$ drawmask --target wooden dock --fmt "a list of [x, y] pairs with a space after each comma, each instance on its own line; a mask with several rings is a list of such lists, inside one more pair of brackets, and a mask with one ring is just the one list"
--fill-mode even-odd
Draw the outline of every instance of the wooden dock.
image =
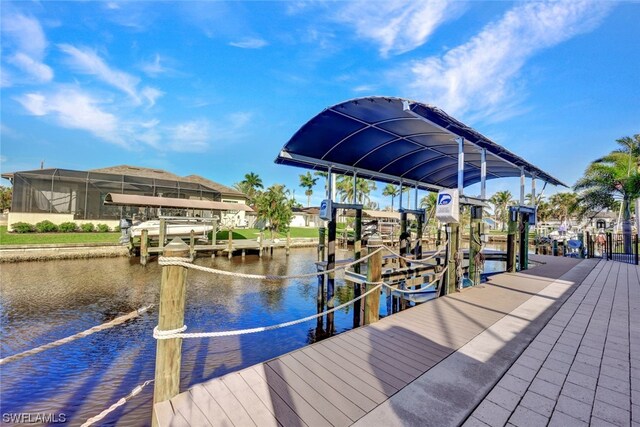
[[[417, 420], [406, 405], [400, 410], [389, 403], [405, 394], [416, 381], [441, 366], [461, 347], [490, 332], [492, 326], [503, 319], [510, 320], [510, 313], [540, 293], [544, 310], [534, 315], [528, 312], [527, 344], [592, 270], [597, 261], [541, 256], [531, 256], [538, 262], [545, 263], [533, 269], [519, 273], [506, 273], [492, 277], [489, 283], [447, 297], [443, 297], [387, 317], [375, 323], [335, 336], [268, 361], [197, 385], [167, 401], [157, 403], [154, 409], [161, 426], [213, 425], [240, 426], [250, 425], [287, 426], [348, 426], [360, 421], [364, 425], [371, 425], [376, 411], [392, 411], [394, 424], [429, 425], [426, 419]], [[521, 349], [509, 353], [512, 360], [499, 360], [505, 370], [521, 354]], [[467, 416], [485, 395], [478, 392], [475, 402], [467, 402]], [[483, 378], [487, 390], [501, 378], [499, 371], [494, 378]], [[553, 297], [542, 295], [546, 288], [560, 287]], [[472, 373], [452, 369], [450, 375], [473, 377]], [[437, 425], [457, 425], [460, 420], [453, 423], [444, 422]], [[456, 410], [454, 406], [445, 406], [443, 410]], [[500, 343], [508, 348], [510, 342]], [[385, 425], [383, 420], [373, 424]], [[523, 340], [512, 340], [522, 345]]]

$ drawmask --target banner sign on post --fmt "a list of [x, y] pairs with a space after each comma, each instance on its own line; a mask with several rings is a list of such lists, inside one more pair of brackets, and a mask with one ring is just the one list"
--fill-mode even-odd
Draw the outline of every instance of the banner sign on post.
[[459, 223], [459, 193], [458, 189], [443, 189], [438, 193], [436, 211], [436, 218], [440, 221], [446, 223]]
[[319, 217], [324, 220], [327, 221], [331, 221], [332, 219], [332, 204], [331, 200], [327, 199], [326, 199], [321, 202], [320, 207]]

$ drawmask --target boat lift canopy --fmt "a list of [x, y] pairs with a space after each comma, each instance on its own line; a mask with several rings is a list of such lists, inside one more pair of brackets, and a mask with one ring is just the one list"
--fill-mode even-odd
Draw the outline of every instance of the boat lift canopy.
[[357, 174], [358, 177], [434, 191], [444, 188], [461, 188], [489, 179], [508, 177], [528, 177], [567, 187], [564, 183], [501, 146], [436, 107], [405, 99], [390, 97], [366, 97], [340, 103], [324, 110], [301, 127], [285, 145], [276, 158], [276, 163], [342, 174]]

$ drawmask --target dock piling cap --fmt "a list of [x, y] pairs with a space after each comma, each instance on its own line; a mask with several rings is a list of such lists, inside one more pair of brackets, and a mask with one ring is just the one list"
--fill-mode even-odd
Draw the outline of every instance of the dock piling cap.
[[165, 246], [165, 249], [173, 251], [189, 250], [189, 245], [186, 244], [181, 238], [177, 237], [175, 237], [172, 241]]

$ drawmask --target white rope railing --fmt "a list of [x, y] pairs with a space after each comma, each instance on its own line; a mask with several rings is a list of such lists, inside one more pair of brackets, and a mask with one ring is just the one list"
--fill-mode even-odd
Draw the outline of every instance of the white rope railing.
[[337, 266], [331, 269], [312, 273], [308, 273], [293, 275], [263, 275], [240, 273], [223, 270], [197, 265], [190, 262], [190, 258], [166, 257], [160, 257], [157, 262], [163, 266], [181, 266], [187, 268], [214, 274], [228, 276], [250, 279], [267, 280], [272, 281], [310, 278], [328, 274], [347, 268], [360, 263], [377, 253], [385, 249], [381, 246], [369, 254], [354, 261]]
[[378, 290], [382, 287], [386, 287], [394, 291], [406, 294], [425, 293], [424, 287], [428, 287], [440, 280], [447, 270], [446, 266], [442, 271], [437, 274], [433, 281], [425, 285], [420, 289], [406, 290], [397, 288], [384, 282], [367, 282], [368, 285], [376, 285], [366, 292], [351, 300], [331, 309], [299, 319], [268, 326], [237, 330], [225, 331], [207, 332], [185, 333], [187, 326], [183, 325], [182, 327], [170, 330], [159, 330], [157, 326], [153, 329], [153, 337], [159, 340], [179, 338], [185, 339], [190, 338], [212, 338], [233, 336], [249, 334], [270, 331], [295, 325], [316, 319], [346, 307], [364, 298], [368, 295]]
[[437, 273], [435, 278], [430, 283], [424, 284], [420, 284], [421, 288], [417, 289], [403, 289], [395, 288], [385, 283], [385, 286], [393, 290], [393, 292], [397, 292], [407, 294], [424, 293], [427, 288], [433, 285], [443, 277], [449, 267], [447, 265], [441, 272]]
[[109, 414], [114, 411], [121, 406], [125, 404], [128, 400], [137, 395], [141, 392], [143, 388], [155, 381], [153, 380], [149, 380], [135, 387], [127, 396], [122, 398], [108, 408], [97, 415], [89, 419], [80, 426], [83, 427], [88, 427], [103, 419]]
[[384, 286], [390, 286], [383, 282], [367, 283], [375, 286], [366, 292], [351, 300], [338, 306], [320, 313], [308, 316], [303, 318], [274, 325], [238, 330], [211, 332], [193, 333], [175, 332], [179, 330], [186, 330], [186, 325], [174, 330], [159, 330], [156, 326], [153, 331], [153, 336], [155, 339], [192, 338], [207, 338], [224, 337], [264, 332], [287, 327], [306, 322], [323, 316], [329, 314], [346, 307], [374, 292]]
[[152, 308], [156, 304], [151, 304], [141, 308], [102, 324], [98, 325], [86, 330], [64, 338], [51, 342], [29, 350], [25, 351], [0, 359], [0, 365], [15, 361], [28, 356], [37, 354], [46, 350], [51, 349], [76, 340], [82, 338], [86, 337], [97, 332], [119, 325], [127, 321], [140, 316], [142, 314]]
[[445, 242], [443, 246], [435, 252], [427, 257], [419, 259], [408, 258], [397, 253], [391, 248], [384, 246], [385, 249], [394, 256], [407, 262], [428, 265], [432, 265], [431, 263], [425, 262], [431, 259], [435, 258], [441, 254], [446, 248], [447, 242]]

